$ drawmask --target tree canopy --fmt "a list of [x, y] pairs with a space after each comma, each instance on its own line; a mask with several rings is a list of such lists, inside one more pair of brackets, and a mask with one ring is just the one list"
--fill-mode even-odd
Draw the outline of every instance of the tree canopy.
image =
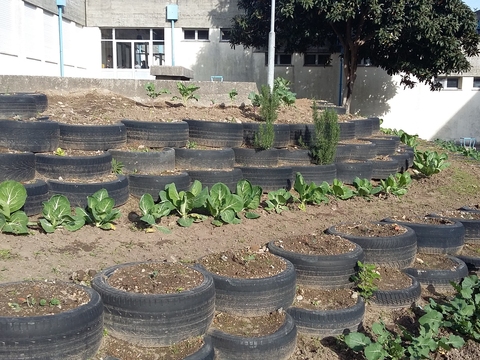
[[[441, 86], [435, 79], [438, 75], [467, 71], [471, 68], [467, 57], [478, 55], [480, 38], [476, 31], [477, 23], [475, 14], [462, 0], [276, 0], [275, 18], [276, 48], [288, 52], [306, 53], [309, 48], [319, 46], [328, 46], [332, 52], [342, 51], [344, 62], [345, 87], [343, 93], [343, 104], [349, 111], [356, 75], [358, 59], [369, 58], [372, 65], [382, 68], [390, 75], [401, 74], [401, 83], [411, 88], [418, 82], [428, 84], [433, 91]], [[241, 45], [246, 47], [267, 48], [270, 25], [271, 0], [238, 0], [238, 7], [243, 13], [234, 18], [230, 42], [232, 46]]]

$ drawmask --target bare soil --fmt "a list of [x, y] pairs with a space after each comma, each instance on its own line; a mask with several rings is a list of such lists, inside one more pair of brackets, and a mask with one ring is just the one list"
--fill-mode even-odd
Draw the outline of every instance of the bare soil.
[[[115, 264], [139, 261], [177, 262], [192, 263], [205, 256], [226, 251], [237, 251], [250, 247], [263, 248], [268, 241], [297, 236], [310, 236], [321, 233], [329, 227], [336, 224], [376, 222], [387, 217], [422, 217], [427, 214], [454, 211], [463, 206], [477, 207], [480, 202], [480, 168], [477, 163], [463, 158], [450, 156], [451, 166], [440, 173], [426, 178], [411, 172], [413, 181], [406, 195], [399, 198], [394, 196], [365, 198], [356, 197], [346, 201], [331, 199], [328, 204], [308, 205], [304, 212], [293, 205], [279, 214], [259, 209], [260, 218], [255, 220], [243, 219], [241, 224], [216, 227], [209, 220], [184, 228], [178, 226], [174, 215], [162, 219], [161, 224], [171, 230], [170, 234], [146, 232], [136, 226], [132, 219], [139, 219], [139, 199], [131, 196], [127, 203], [119, 208], [122, 214], [116, 225], [116, 230], [106, 231], [89, 225], [74, 233], [61, 229], [49, 234], [35, 230], [27, 236], [0, 235], [0, 282], [30, 280], [61, 280], [88, 284], [94, 273]], [[239, 107], [225, 106], [196, 107], [194, 103], [185, 106], [170, 106], [164, 101], [158, 100], [141, 104], [108, 91], [93, 90], [69, 94], [48, 93], [49, 107], [44, 114], [56, 121], [73, 124], [111, 124], [126, 118], [147, 121], [172, 121], [186, 118], [236, 122], [257, 121], [259, 110], [247, 105]], [[361, 359], [355, 354], [335, 339], [322, 339], [299, 336], [293, 360], [310, 360]], [[398, 324], [414, 326], [415, 315], [411, 309], [384, 309], [368, 304], [364, 322], [365, 330], [369, 331], [373, 322], [383, 319], [391, 329], [399, 331]], [[108, 347], [110, 355], [125, 359], [168, 359], [166, 355], [154, 355], [151, 349], [139, 349], [106, 336], [102, 347], [95, 360], [100, 360]], [[279, 114], [278, 123], [311, 123], [311, 99], [298, 99], [295, 107], [283, 108]], [[470, 341], [462, 349], [432, 355], [432, 359], [464, 360], [480, 358], [480, 348], [478, 343]], [[421, 141], [419, 150], [430, 149], [445, 152], [430, 142]], [[429, 296], [441, 296], [430, 292], [425, 288], [422, 293], [422, 302], [426, 303]], [[117, 356], [112, 349], [118, 349]], [[340, 117], [344, 120], [353, 117]]]

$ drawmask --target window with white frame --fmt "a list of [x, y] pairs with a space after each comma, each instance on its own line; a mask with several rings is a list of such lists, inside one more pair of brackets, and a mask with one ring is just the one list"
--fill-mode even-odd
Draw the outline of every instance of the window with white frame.
[[220, 41], [222, 42], [226, 42], [230, 41], [231, 37], [231, 29], [229, 28], [223, 28], [221, 29], [220, 30]]
[[461, 89], [462, 82], [462, 78], [460, 77], [439, 77], [435, 79], [435, 81], [441, 84], [444, 90], [445, 89], [450, 89], [452, 90], [457, 89]]
[[183, 29], [184, 36], [184, 40], [193, 41], [208, 41], [209, 39], [209, 30], [207, 29]]
[[330, 66], [331, 64], [331, 58], [330, 54], [324, 54], [306, 53], [304, 56], [304, 66]]
[[[276, 53], [274, 57], [274, 65], [292, 65], [292, 54]], [[265, 64], [267, 67], [268, 63], [268, 52], [266, 52], [265, 55]]]

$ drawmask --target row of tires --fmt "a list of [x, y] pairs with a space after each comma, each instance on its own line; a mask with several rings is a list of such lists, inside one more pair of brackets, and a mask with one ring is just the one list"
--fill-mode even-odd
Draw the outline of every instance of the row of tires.
[[[120, 148], [130, 143], [143, 145], [152, 148], [175, 147], [184, 147], [191, 141], [198, 145], [212, 147], [240, 147], [244, 145], [253, 145], [254, 134], [258, 131], [260, 125], [256, 123], [240, 123], [205, 121], [188, 119], [172, 122], [160, 122], [129, 120], [124, 119], [117, 123], [109, 125], [75, 125], [59, 123], [44, 117], [29, 121], [0, 120], [0, 146], [9, 148], [13, 150], [35, 152], [50, 152], [59, 147], [65, 149], [95, 151], [104, 151], [109, 149]], [[274, 124], [275, 141], [272, 147], [283, 148], [293, 145], [309, 145], [313, 139], [314, 129], [313, 124]], [[379, 130], [379, 118], [368, 118], [339, 123], [340, 127], [340, 140], [344, 140], [368, 137]]]
[[[62, 313], [57, 318], [49, 316], [36, 319], [22, 319], [0, 318], [0, 324], [4, 330], [0, 335], [0, 359], [21, 358], [18, 352], [35, 354], [31, 358], [40, 354], [46, 358], [56, 359], [76, 351], [78, 358], [87, 358], [93, 355], [100, 345], [103, 326], [124, 340], [166, 346], [194, 336], [205, 336], [205, 346], [197, 353], [186, 359], [213, 359], [216, 351], [219, 359], [246, 359], [250, 358], [287, 359], [294, 351], [297, 332], [323, 337], [356, 330], [361, 326], [365, 310], [365, 303], [360, 296], [355, 305], [344, 309], [311, 311], [292, 306], [298, 284], [316, 288], [331, 289], [351, 287], [350, 277], [357, 272], [357, 262], [361, 261], [388, 267], [400, 268], [412, 278], [412, 285], [404, 289], [383, 291], [377, 290], [371, 301], [379, 306], [402, 307], [409, 306], [420, 297], [420, 283], [437, 287], [449, 286], [450, 281], [458, 282], [469, 274], [465, 262], [455, 256], [446, 255], [456, 265], [454, 270], [420, 270], [412, 266], [414, 257], [419, 249], [421, 253], [458, 253], [465, 239], [463, 223], [452, 225], [421, 225], [413, 223], [397, 224], [406, 227], [406, 232], [397, 236], [383, 237], [354, 236], [337, 231], [335, 225], [328, 228], [327, 233], [340, 236], [354, 243], [353, 250], [344, 254], [324, 256], [299, 254], [283, 250], [272, 240], [268, 245], [270, 252], [283, 258], [286, 265], [284, 270], [278, 274], [267, 278], [249, 279], [232, 278], [215, 274], [198, 264], [191, 268], [203, 274], [203, 282], [195, 288], [181, 293], [158, 295], [148, 295], [121, 291], [109, 285], [108, 278], [118, 269], [133, 264], [121, 264], [105, 269], [92, 280], [92, 289], [88, 289], [91, 301], [74, 312]], [[273, 334], [257, 337], [247, 337], [235, 336], [210, 327], [215, 310], [239, 316], [259, 316], [268, 314], [281, 308], [286, 309], [285, 321]], [[392, 223], [387, 217], [381, 223], [384, 227]], [[480, 241], [480, 238], [467, 237], [471, 241]], [[52, 347], [52, 341], [59, 343]]]
[[[73, 206], [86, 206], [86, 198], [104, 187], [115, 201], [116, 206], [122, 206], [128, 199], [129, 195], [139, 198], [144, 194], [149, 193], [157, 202], [159, 193], [167, 184], [174, 183], [179, 191], [188, 189], [193, 181], [198, 180], [205, 186], [209, 187], [219, 182], [224, 183], [233, 193], [236, 189], [236, 185], [240, 179], [248, 179], [252, 184], [261, 186], [264, 192], [274, 191], [283, 188], [288, 190], [292, 188], [293, 181], [297, 172], [301, 173], [306, 182], [313, 182], [320, 185], [324, 181], [331, 184], [335, 178], [348, 184], [352, 184], [355, 177], [371, 179], [383, 179], [394, 173], [398, 172], [397, 164], [391, 168], [380, 167], [375, 169], [373, 165], [383, 166], [384, 162], [375, 163], [371, 161], [352, 163], [341, 163], [319, 166], [313, 165], [307, 166], [253, 167], [240, 166], [227, 170], [197, 170], [179, 171], [162, 175], [143, 175], [134, 173], [127, 175], [118, 175], [113, 180], [97, 182], [82, 181], [81, 179], [104, 175], [111, 172], [111, 154], [105, 154], [97, 158], [98, 162], [89, 160], [82, 165], [80, 160], [70, 165], [60, 165], [64, 160], [71, 161], [67, 158], [51, 156], [47, 158], [31, 153], [22, 154], [0, 154], [0, 181], [13, 180], [24, 183], [27, 193], [27, 197], [24, 209], [27, 215], [36, 215], [42, 211], [42, 203], [48, 200], [50, 196], [57, 194], [65, 195], [70, 201]], [[35, 179], [36, 173], [35, 169], [48, 180]], [[64, 181], [63, 177], [80, 178], [76, 182]], [[48, 164], [37, 159], [56, 160]]]

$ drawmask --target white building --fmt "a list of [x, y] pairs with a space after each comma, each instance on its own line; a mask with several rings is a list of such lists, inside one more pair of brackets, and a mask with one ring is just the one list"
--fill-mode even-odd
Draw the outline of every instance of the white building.
[[[212, 76], [221, 76], [224, 81], [256, 82], [259, 87], [267, 82], [267, 68], [266, 53], [240, 47], [232, 49], [228, 41], [232, 17], [238, 12], [236, 1], [216, 0], [193, 1], [189, 0], [163, 1], [135, 0], [0, 0], [0, 75], [29, 75], [60, 76], [62, 68], [65, 77], [120, 79], [154, 79], [149, 69], [152, 65], [169, 66], [181, 66], [193, 70], [195, 81], [210, 81]], [[405, 89], [399, 85], [399, 77], [389, 77], [383, 70], [365, 65], [359, 67], [351, 110], [362, 115], [378, 116], [384, 119], [383, 127], [398, 128], [426, 139], [443, 138], [480, 137], [480, 125], [477, 118], [480, 113], [480, 59], [473, 58], [471, 72], [445, 78], [445, 90], [432, 93], [427, 86], [420, 85], [412, 89]], [[297, 97], [317, 98], [340, 103], [341, 71], [338, 56], [332, 54], [330, 65], [324, 65], [329, 56], [325, 51], [318, 49], [307, 54], [275, 54], [275, 77], [279, 76], [290, 80]], [[62, 12], [61, 28], [57, 1], [67, 3]], [[63, 47], [63, 65], [60, 60], [60, 28]], [[9, 91], [2, 88], [0, 83], [0, 91]]]

